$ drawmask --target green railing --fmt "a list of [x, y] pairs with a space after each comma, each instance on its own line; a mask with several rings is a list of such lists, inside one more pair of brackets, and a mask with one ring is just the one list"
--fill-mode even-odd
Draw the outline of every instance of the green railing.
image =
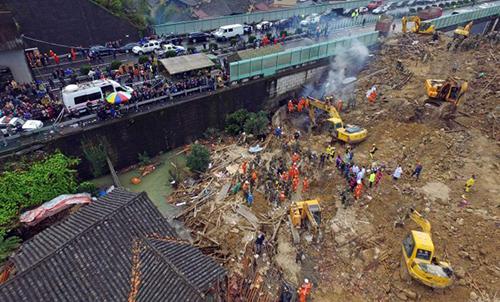
[[366, 46], [370, 46], [378, 42], [378, 32], [367, 33], [316, 44], [309, 46], [295, 48], [278, 53], [231, 63], [230, 66], [230, 77], [231, 81], [235, 81], [259, 75], [267, 76], [272, 75], [283, 69], [320, 59], [333, 56], [337, 53], [339, 49], [345, 49], [350, 47], [354, 41], [358, 41]]
[[497, 15], [500, 15], [500, 5], [490, 7], [469, 12], [461, 13], [454, 15], [444, 16], [431, 20], [423, 22], [426, 23], [431, 23], [435, 25], [436, 29], [447, 28], [445, 27], [455, 26], [466, 23], [470, 21]]
[[279, 20], [289, 18], [293, 16], [308, 15], [315, 13], [322, 13], [330, 9], [336, 9], [345, 8], [347, 9], [356, 8], [367, 5], [370, 1], [368, 0], [354, 0], [352, 1], [340, 1], [336, 3], [315, 5], [304, 7], [300, 7], [262, 12], [258, 12], [213, 18], [207, 19], [161, 24], [154, 26], [157, 34], [170, 34], [168, 33], [183, 34], [198, 31], [208, 31], [213, 30], [225, 25], [234, 24], [254, 23], [255, 22]]

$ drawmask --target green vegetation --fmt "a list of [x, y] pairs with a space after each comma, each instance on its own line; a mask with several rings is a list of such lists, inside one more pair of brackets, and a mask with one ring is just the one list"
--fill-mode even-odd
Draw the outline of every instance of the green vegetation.
[[255, 42], [256, 38], [256, 36], [252, 35], [250, 35], [248, 39], [248, 43], [252, 44], [253, 43]]
[[257, 135], [264, 134], [267, 130], [267, 126], [269, 122], [266, 112], [260, 111], [257, 113], [249, 112], [245, 109], [241, 109], [230, 114], [226, 118], [226, 125], [225, 129], [228, 133], [233, 135], [237, 135], [244, 131], [249, 134]]
[[92, 167], [92, 173], [95, 178], [99, 177], [106, 174], [108, 171], [107, 161], [106, 158], [110, 152], [111, 148], [110, 144], [105, 137], [101, 137], [97, 138], [85, 138], [81, 143], [83, 152], [86, 160], [89, 161]]
[[66, 194], [75, 193], [77, 189], [76, 172], [73, 168], [78, 164], [79, 160], [65, 156], [64, 154], [57, 152], [40, 161], [33, 163], [27, 170], [14, 170], [5, 172], [0, 175], [0, 239], [12, 225], [16, 220], [22, 209], [37, 206], [62, 194]]
[[18, 248], [21, 243], [21, 239], [17, 236], [13, 236], [8, 238], [4, 238], [4, 236], [0, 234], [0, 263], [1, 263], [7, 259], [14, 250]]
[[138, 63], [140, 64], [144, 64], [149, 61], [149, 57], [147, 55], [143, 55], [138, 58]]
[[92, 0], [92, 1], [108, 10], [113, 14], [124, 19], [128, 20], [133, 24], [142, 29], [143, 29], [147, 26], [149, 21], [147, 17], [150, 13], [150, 9], [147, 0]]
[[168, 50], [165, 54], [165, 57], [168, 58], [169, 58], [177, 56], [177, 55], [176, 51], [172, 50], [169, 51]]
[[145, 150], [143, 153], [139, 153], [138, 156], [138, 161], [140, 166], [145, 166], [150, 164], [151, 163], [151, 159], [147, 152]]
[[192, 172], [199, 173], [205, 172], [210, 162], [210, 153], [208, 149], [204, 146], [199, 144], [194, 144], [191, 149], [191, 153], [187, 157], [187, 166]]
[[118, 70], [122, 64], [122, 62], [120, 61], [115, 61], [117, 60], [113, 61], [110, 64], [110, 69], [113, 70]]
[[76, 193], [88, 193], [92, 195], [96, 195], [98, 193], [98, 189], [96, 185], [94, 183], [87, 181], [86, 181], [79, 184], [76, 190]]
[[92, 67], [90, 65], [86, 64], [80, 67], [80, 74], [82, 75], [86, 75], [84, 76], [88, 75], [88, 74]]

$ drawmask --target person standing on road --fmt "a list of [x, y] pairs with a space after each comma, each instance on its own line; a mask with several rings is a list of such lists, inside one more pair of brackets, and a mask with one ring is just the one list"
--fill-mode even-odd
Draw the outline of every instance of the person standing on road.
[[417, 181], [418, 179], [419, 181], [419, 177], [423, 168], [423, 166], [419, 163], [421, 162], [418, 162], [415, 168], [415, 169], [412, 174], [411, 177], [415, 176]]

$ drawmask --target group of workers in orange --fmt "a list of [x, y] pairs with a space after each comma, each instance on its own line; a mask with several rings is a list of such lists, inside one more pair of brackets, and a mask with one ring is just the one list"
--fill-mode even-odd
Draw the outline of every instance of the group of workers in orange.
[[301, 99], [295, 100], [289, 100], [288, 105], [287, 103], [288, 112], [291, 113], [295, 111], [295, 110], [300, 113], [301, 112], [302, 112], [304, 108], [308, 109], [309, 107], [309, 101], [307, 98], [303, 97], [299, 98]]

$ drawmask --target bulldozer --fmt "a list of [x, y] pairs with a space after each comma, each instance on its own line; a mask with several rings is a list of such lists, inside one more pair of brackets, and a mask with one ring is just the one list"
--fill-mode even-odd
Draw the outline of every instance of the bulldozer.
[[414, 279], [423, 284], [430, 287], [439, 289], [448, 287], [454, 282], [454, 273], [451, 266], [448, 262], [439, 261], [435, 255], [434, 246], [431, 235], [431, 225], [429, 221], [423, 217], [420, 213], [412, 208], [408, 216], [422, 229], [421, 231], [413, 230], [406, 236], [402, 243], [401, 278], [409, 280], [410, 275]]
[[308, 228], [312, 233], [313, 237], [319, 239], [320, 233], [319, 226], [321, 222], [321, 210], [319, 200], [313, 199], [314, 200], [299, 201], [293, 202], [290, 207], [289, 219], [291, 224], [292, 235], [294, 243], [300, 243], [300, 236], [298, 232], [298, 229]]
[[403, 16], [401, 20], [402, 20], [402, 29], [403, 33], [407, 33], [407, 23], [409, 22], [413, 22], [414, 24], [411, 30], [412, 32], [420, 34], [434, 34], [435, 32], [435, 25], [429, 22], [422, 22], [419, 16], [408, 16], [410, 17]]
[[311, 123], [313, 127], [317, 126], [315, 109], [318, 109], [328, 114], [329, 118], [327, 119], [328, 123], [330, 129], [333, 128], [333, 138], [344, 142], [353, 144], [358, 143], [366, 139], [367, 135], [367, 130], [359, 126], [347, 124], [345, 126], [338, 112], [334, 106], [327, 103], [311, 97], [308, 97], [309, 103], [309, 115]]
[[425, 79], [425, 87], [428, 98], [425, 103], [431, 104], [440, 107], [444, 104], [447, 104], [441, 108], [441, 117], [448, 118], [454, 115], [459, 105], [463, 99], [465, 93], [468, 89], [468, 81], [463, 81], [460, 83], [458, 78], [451, 78], [451, 77], [446, 80], [436, 79]]

